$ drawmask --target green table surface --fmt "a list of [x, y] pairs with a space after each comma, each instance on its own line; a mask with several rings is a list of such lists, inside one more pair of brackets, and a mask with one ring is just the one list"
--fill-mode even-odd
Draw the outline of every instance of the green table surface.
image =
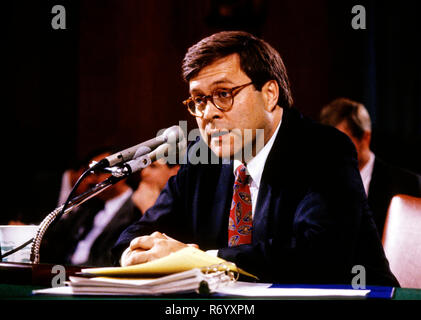
[[[32, 295], [33, 290], [51, 287], [52, 277], [56, 274], [52, 272], [53, 264], [36, 264], [10, 263], [0, 262], [0, 300], [34, 300], [102, 300], [106, 301], [113, 300], [153, 300], [176, 299], [196, 299], [194, 300], [207, 299], [224, 300], [236, 299], [251, 300], [249, 299], [262, 300], [290, 300], [294, 297], [273, 297], [269, 298], [265, 297], [256, 298], [242, 297], [226, 297], [202, 296], [194, 294], [165, 296], [83, 296], [72, 296]], [[392, 300], [421, 300], [421, 289], [395, 288], [394, 295]], [[80, 271], [82, 267], [66, 266], [66, 279]], [[378, 299], [368, 298], [367, 300], [391, 300], [389, 299]], [[310, 300], [305, 297], [298, 300]]]

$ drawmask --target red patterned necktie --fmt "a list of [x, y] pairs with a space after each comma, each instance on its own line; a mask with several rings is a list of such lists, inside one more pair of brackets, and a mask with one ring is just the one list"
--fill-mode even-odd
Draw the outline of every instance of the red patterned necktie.
[[249, 176], [247, 174], [246, 167], [242, 164], [235, 170], [235, 178], [233, 196], [230, 212], [228, 231], [228, 246], [230, 247], [242, 244], [247, 244], [251, 243], [252, 237], [252, 206], [250, 190], [248, 183]]

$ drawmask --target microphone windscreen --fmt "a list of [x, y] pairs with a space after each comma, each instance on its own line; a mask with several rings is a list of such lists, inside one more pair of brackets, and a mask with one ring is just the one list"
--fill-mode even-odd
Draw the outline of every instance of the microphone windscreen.
[[168, 143], [176, 143], [185, 139], [183, 130], [182, 130], [180, 126], [173, 126], [169, 128], [168, 128], [163, 132], [163, 136], [166, 137]]

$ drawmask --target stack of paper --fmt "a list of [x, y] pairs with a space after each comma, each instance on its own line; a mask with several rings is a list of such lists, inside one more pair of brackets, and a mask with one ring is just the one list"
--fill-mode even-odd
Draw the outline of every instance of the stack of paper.
[[32, 291], [36, 294], [86, 294], [151, 295], [195, 292], [206, 293], [215, 292], [219, 288], [235, 280], [235, 273], [241, 273], [256, 278], [252, 275], [238, 268], [233, 264], [217, 257], [212, 256], [194, 247], [187, 247], [164, 257], [147, 263], [125, 267], [89, 268], [83, 269], [79, 277], [71, 276], [65, 287], [52, 288]]
[[217, 272], [204, 274], [200, 269], [196, 268], [191, 270], [153, 279], [120, 278], [100, 277], [88, 278], [71, 276], [65, 287], [60, 287], [36, 290], [32, 293], [37, 294], [46, 294], [65, 295], [69, 294], [76, 295], [148, 295], [177, 294], [194, 292], [207, 294], [216, 290], [230, 282], [230, 278], [223, 272]]

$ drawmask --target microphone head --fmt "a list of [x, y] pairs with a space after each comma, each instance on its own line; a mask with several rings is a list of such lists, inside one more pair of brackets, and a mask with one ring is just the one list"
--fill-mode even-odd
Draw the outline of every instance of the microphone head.
[[166, 138], [168, 143], [177, 143], [185, 139], [183, 130], [182, 130], [180, 126], [174, 126], [167, 128], [162, 135]]
[[178, 126], [173, 126], [166, 129], [165, 129], [163, 133], [158, 135], [154, 140], [157, 144], [154, 144], [152, 149], [150, 146], [145, 146], [141, 145], [137, 150], [133, 157], [133, 159], [139, 158], [140, 157], [149, 153], [154, 149], [158, 148], [164, 144], [172, 144], [174, 145], [180, 141], [184, 141], [184, 133], [182, 129]]
[[[151, 152], [155, 149], [164, 144], [170, 144], [174, 146], [168, 151], [173, 154], [175, 147], [180, 141], [186, 144], [183, 130], [178, 126], [173, 126], [163, 130], [162, 134], [158, 134], [157, 137], [141, 143], [137, 145], [131, 147], [109, 156], [101, 160], [99, 164], [95, 166], [95, 168], [100, 167], [102, 168], [107, 167], [111, 167], [146, 155]], [[162, 148], [158, 151], [161, 153], [164, 148]]]

